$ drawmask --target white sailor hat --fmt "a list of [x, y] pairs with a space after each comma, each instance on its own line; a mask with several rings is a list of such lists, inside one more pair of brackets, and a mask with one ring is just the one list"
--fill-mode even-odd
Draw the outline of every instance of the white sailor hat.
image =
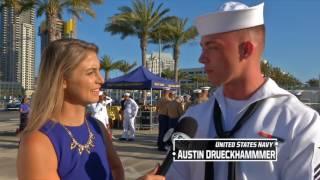
[[164, 87], [163, 90], [169, 91], [170, 89], [170, 87]]
[[252, 7], [248, 7], [247, 5], [237, 2], [231, 2], [233, 1], [224, 3], [219, 9], [218, 12], [208, 14], [201, 16], [196, 19], [196, 25], [198, 32], [201, 36], [226, 32], [248, 28], [264, 24], [263, 9], [264, 3]]
[[102, 96], [104, 94], [103, 91], [99, 91], [99, 96]]
[[201, 89], [197, 89], [193, 90], [193, 93], [201, 93], [202, 92]]
[[124, 93], [124, 96], [128, 96], [129, 98], [130, 94], [131, 93]]
[[171, 91], [171, 94], [176, 94], [178, 92], [175, 91]]
[[207, 86], [205, 87], [201, 87], [201, 90], [206, 90], [207, 91], [211, 88]]

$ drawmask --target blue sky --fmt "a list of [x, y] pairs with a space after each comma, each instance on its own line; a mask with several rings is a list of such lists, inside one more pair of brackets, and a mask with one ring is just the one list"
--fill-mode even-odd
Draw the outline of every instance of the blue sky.
[[[300, 80], [304, 82], [311, 78], [318, 78], [320, 73], [320, 0], [265, 0], [265, 22], [267, 29], [266, 48], [264, 56], [272, 65], [280, 67], [281, 69], [292, 74]], [[78, 30], [78, 38], [97, 44], [100, 49], [99, 55], [102, 56], [105, 54], [110, 55], [114, 60], [123, 59], [133, 62], [136, 61], [141, 65], [141, 54], [139, 46], [139, 40], [135, 37], [131, 37], [121, 40], [119, 35], [111, 36], [111, 34], [103, 31], [109, 17], [118, 12], [118, 7], [125, 5], [131, 5], [131, 0], [106, 0], [103, 5], [93, 7], [98, 15], [95, 19], [87, 16], [83, 16], [83, 20], [78, 23], [77, 32]], [[214, 11], [219, 8], [220, 5], [227, 1], [221, 0], [156, 0], [156, 4], [163, 3], [165, 7], [170, 9], [169, 15], [174, 15], [189, 19], [189, 25], [193, 24], [197, 16]], [[180, 61], [180, 68], [202, 67], [198, 60], [201, 50], [199, 44], [199, 37], [193, 42], [182, 46]], [[36, 70], [38, 71], [40, 52], [40, 39], [37, 35], [36, 60]], [[263, 2], [260, 0], [243, 0], [239, 1], [251, 6]], [[158, 45], [149, 45], [148, 52], [158, 51]], [[110, 75], [113, 77], [121, 75], [121, 72], [114, 72]], [[37, 19], [37, 28], [39, 23], [42, 18]], [[67, 18], [71, 15], [66, 15]]]

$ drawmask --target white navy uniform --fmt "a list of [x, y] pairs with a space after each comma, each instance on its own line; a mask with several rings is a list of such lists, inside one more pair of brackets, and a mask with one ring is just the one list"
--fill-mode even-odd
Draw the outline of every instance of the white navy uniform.
[[137, 114], [139, 108], [137, 104], [133, 99], [129, 98], [124, 102], [125, 109], [124, 110], [123, 133], [122, 136], [122, 138], [129, 139], [134, 139], [135, 137], [135, 126], [134, 121]]
[[93, 117], [101, 122], [107, 127], [108, 124], [109, 126], [109, 122], [107, 110], [106, 106], [113, 101], [112, 100], [111, 98], [104, 101], [91, 104], [90, 103], [89, 110], [91, 112], [92, 116]]
[[[305, 180], [318, 179], [320, 176], [320, 118], [318, 113], [301, 102], [293, 95], [278, 86], [272, 79], [268, 79], [260, 89], [246, 101], [248, 103], [237, 114], [234, 121], [231, 123], [233, 127], [245, 111], [247, 107], [258, 100], [265, 99], [264, 103], [260, 106], [250, 118], [234, 136], [236, 138], [264, 138], [258, 135], [258, 131], [263, 131], [283, 139], [284, 143], [279, 143], [277, 155], [277, 161], [271, 162], [238, 162], [236, 168], [236, 180]], [[215, 128], [213, 122], [213, 112], [215, 99], [220, 105], [223, 121], [227, 116], [227, 107], [222, 86], [215, 91], [213, 96], [207, 102], [189, 108], [183, 116], [190, 116], [197, 120], [198, 127], [195, 138], [212, 138], [216, 137]], [[166, 176], [167, 180], [203, 180], [205, 175], [205, 162], [173, 162]], [[227, 180], [228, 170], [227, 162], [214, 162], [214, 170], [215, 180]]]

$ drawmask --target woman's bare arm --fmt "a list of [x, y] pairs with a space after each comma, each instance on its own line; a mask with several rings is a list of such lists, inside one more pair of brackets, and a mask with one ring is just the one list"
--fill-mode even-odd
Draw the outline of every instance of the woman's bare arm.
[[38, 131], [33, 132], [29, 133], [22, 136], [21, 141], [19, 147], [17, 161], [17, 172], [19, 180], [40, 180], [44, 179], [49, 180], [58, 180], [60, 179], [57, 172], [57, 159], [55, 151], [53, 146], [51, 142], [47, 136], [42, 133]]

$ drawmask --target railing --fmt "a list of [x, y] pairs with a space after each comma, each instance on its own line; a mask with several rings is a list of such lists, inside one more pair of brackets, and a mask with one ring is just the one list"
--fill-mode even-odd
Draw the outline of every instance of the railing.
[[[153, 111], [151, 115], [151, 111], [139, 111], [137, 116], [136, 119], [136, 129], [139, 130], [144, 130], [148, 129], [152, 130], [153, 129], [158, 128], [158, 122], [157, 113]], [[151, 118], [151, 122], [150, 120]]]
[[[137, 116], [135, 120], [135, 126], [137, 130], [150, 130], [158, 128], [158, 116], [156, 112], [155, 113], [155, 108], [152, 108], [152, 114], [150, 114], [150, 111], [142, 110], [139, 109]], [[122, 127], [122, 121], [121, 116], [119, 112], [120, 110], [120, 106], [111, 106], [113, 107], [108, 107], [108, 109], [109, 121], [114, 120], [110, 123], [113, 123], [113, 127], [115, 128], [119, 128]], [[152, 119], [151, 121], [149, 120]]]

